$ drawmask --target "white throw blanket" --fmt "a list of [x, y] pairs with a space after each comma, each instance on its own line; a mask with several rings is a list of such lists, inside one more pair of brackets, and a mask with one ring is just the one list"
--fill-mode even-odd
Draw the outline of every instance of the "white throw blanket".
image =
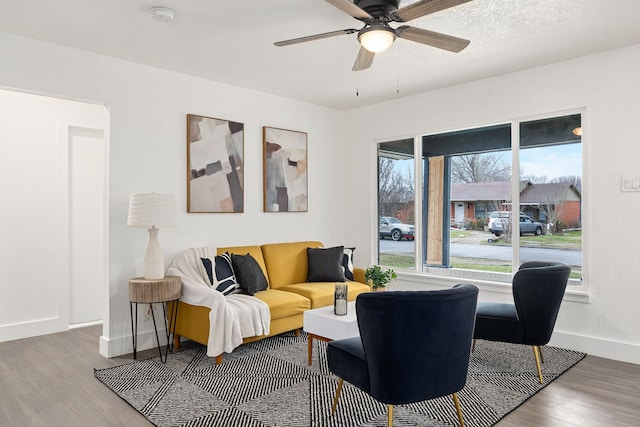
[[180, 300], [188, 304], [207, 307], [211, 309], [209, 319], [210, 324], [207, 351], [208, 357], [214, 357], [224, 352], [230, 353], [235, 348], [241, 344], [242, 338], [269, 334], [270, 326], [270, 311], [268, 305], [257, 298], [244, 294], [233, 294], [225, 296], [214, 288], [210, 287], [208, 277], [200, 258], [205, 257], [213, 259], [216, 251], [211, 247], [189, 248], [174, 258], [168, 269], [167, 274], [182, 277], [182, 296]]

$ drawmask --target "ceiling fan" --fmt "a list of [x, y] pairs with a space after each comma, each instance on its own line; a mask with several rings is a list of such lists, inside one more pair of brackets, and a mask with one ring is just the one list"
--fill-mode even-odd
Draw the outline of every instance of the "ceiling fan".
[[397, 37], [457, 53], [464, 49], [471, 41], [464, 39], [407, 25], [402, 25], [397, 28], [390, 27], [389, 23], [394, 22], [402, 23], [471, 1], [472, 0], [420, 0], [399, 9], [400, 0], [336, 0], [324, 0], [356, 19], [363, 22], [364, 26], [360, 29], [345, 29], [275, 42], [275, 46], [285, 46], [347, 34], [358, 33], [358, 40], [362, 44], [353, 67], [353, 71], [363, 70], [371, 67], [375, 54], [388, 48]]

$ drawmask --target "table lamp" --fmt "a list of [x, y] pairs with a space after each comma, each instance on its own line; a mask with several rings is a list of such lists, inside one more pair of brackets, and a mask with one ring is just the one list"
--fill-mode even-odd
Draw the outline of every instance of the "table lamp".
[[144, 279], [162, 279], [165, 275], [163, 254], [159, 243], [158, 236], [159, 228], [166, 227], [175, 227], [177, 224], [177, 214], [175, 198], [173, 194], [159, 193], [130, 193], [129, 202], [127, 225], [131, 227], [144, 227], [148, 228], [149, 234], [149, 239], [145, 254], [144, 263]]

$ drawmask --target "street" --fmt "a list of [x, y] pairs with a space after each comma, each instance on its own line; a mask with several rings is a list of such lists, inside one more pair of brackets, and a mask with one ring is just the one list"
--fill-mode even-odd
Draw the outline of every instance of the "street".
[[[571, 266], [582, 267], [582, 251], [547, 248], [540, 248], [522, 247], [520, 250], [520, 262], [533, 261], [546, 261], [561, 262]], [[451, 256], [454, 257], [486, 259], [507, 260], [512, 260], [512, 247], [506, 246], [480, 244], [451, 243]], [[410, 254], [415, 252], [413, 241], [393, 241], [388, 239], [380, 240], [380, 253], [387, 253]]]

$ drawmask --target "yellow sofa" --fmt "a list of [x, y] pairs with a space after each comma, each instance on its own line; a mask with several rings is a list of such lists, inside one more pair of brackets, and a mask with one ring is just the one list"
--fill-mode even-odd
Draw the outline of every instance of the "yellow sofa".
[[[333, 304], [335, 282], [306, 282], [308, 267], [307, 248], [323, 247], [322, 243], [317, 241], [302, 241], [297, 242], [266, 244], [259, 246], [242, 246], [217, 248], [218, 255], [227, 252], [240, 255], [250, 254], [259, 264], [268, 282], [269, 286], [267, 290], [258, 292], [254, 295], [269, 306], [271, 319], [270, 334], [243, 338], [244, 343], [291, 331], [299, 332], [303, 325], [303, 311]], [[207, 346], [209, 335], [209, 307], [191, 305], [179, 300], [178, 315], [174, 330], [174, 347], [179, 348], [180, 338], [184, 337]], [[352, 302], [360, 293], [370, 291], [370, 287], [365, 283], [364, 269], [354, 268], [354, 281], [348, 281], [348, 299]], [[218, 365], [222, 360], [222, 354], [215, 357]]]

